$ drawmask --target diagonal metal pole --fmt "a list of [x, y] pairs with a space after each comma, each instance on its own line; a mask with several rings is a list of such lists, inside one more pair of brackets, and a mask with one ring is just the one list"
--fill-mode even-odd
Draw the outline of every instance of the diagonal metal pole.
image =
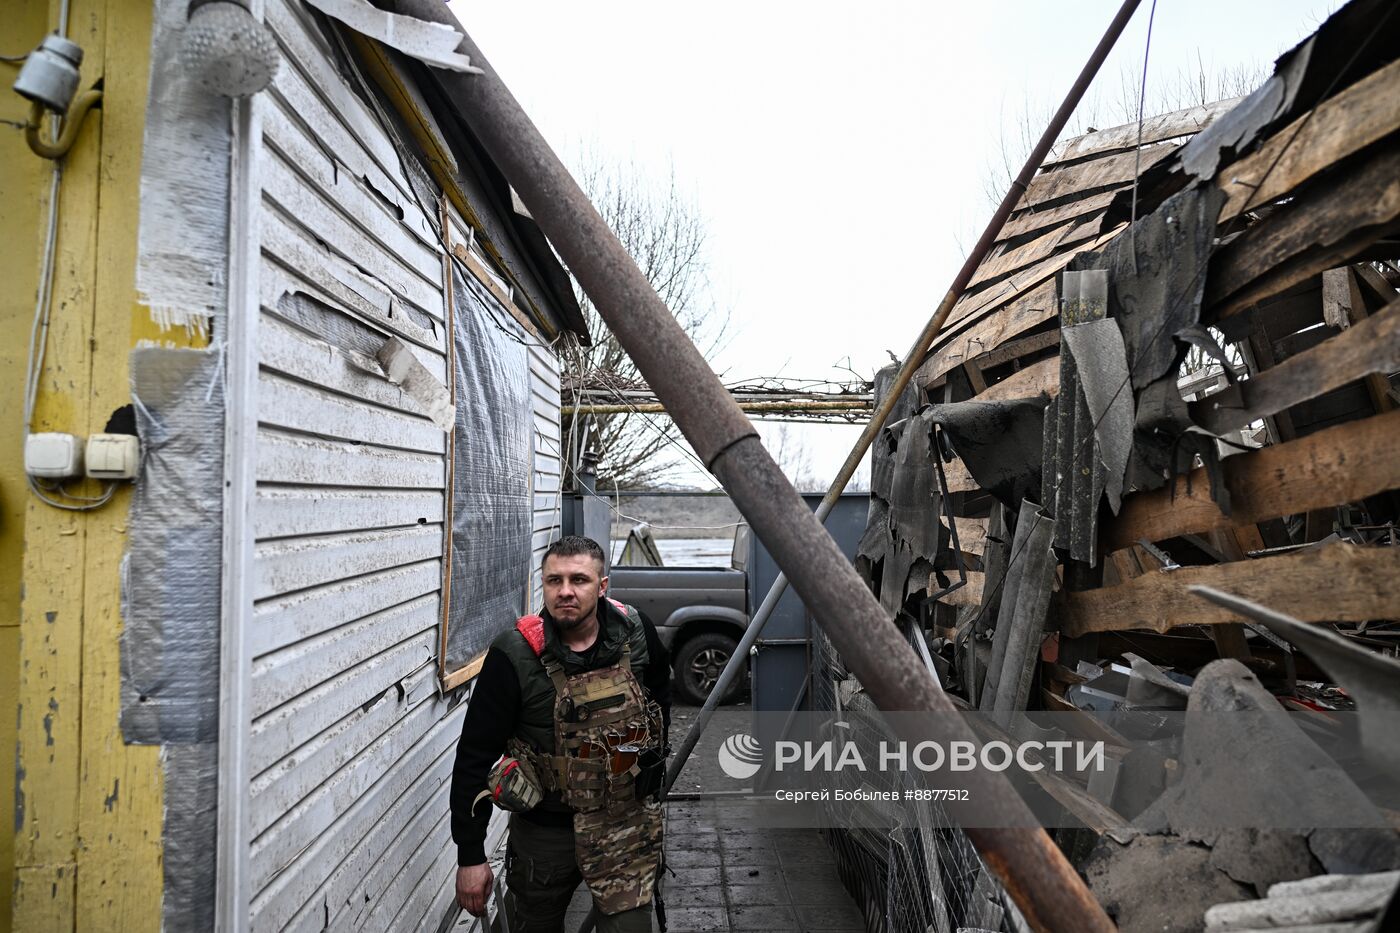
[[[753, 427], [633, 261], [524, 112], [468, 34], [457, 47], [483, 70], [479, 75], [432, 71], [468, 126], [512, 186], [706, 465], [719, 479], [879, 709], [941, 713], [918, 719], [920, 729], [937, 742], [976, 740], [912, 648], [765, 449]], [[1115, 929], [1105, 912], [1002, 774], [970, 772], [966, 779], [977, 808], [977, 825], [966, 828], [969, 837], [1034, 929], [1086, 933]], [[896, 397], [912, 375], [916, 360], [946, 318], [966, 280], [961, 274], [906, 362], [905, 379], [891, 390]], [[460, 30], [460, 24], [441, 0], [397, 0], [398, 11]], [[1076, 86], [1087, 84], [1138, 2], [1127, 0]], [[1016, 184], [1023, 189], [1056, 135], [1048, 132]], [[1061, 128], [1074, 102], [1068, 99], [1057, 116]], [[990, 228], [979, 244], [993, 240], [997, 231]], [[847, 467], [860, 458], [854, 450]]]
[[[818, 522], [824, 522], [908, 386], [934, 340], [1023, 195], [1035, 173], [1059, 137], [1102, 64], [1139, 4], [1139, 0], [1125, 0], [1025, 163], [952, 282], [942, 301], [911, 347], [887, 393], [846, 458], [814, 514]], [[780, 572], [748, 625], [738, 645], [668, 767], [665, 785], [668, 789], [678, 777], [722, 698], [741, 670], [788, 585], [787, 574]]]

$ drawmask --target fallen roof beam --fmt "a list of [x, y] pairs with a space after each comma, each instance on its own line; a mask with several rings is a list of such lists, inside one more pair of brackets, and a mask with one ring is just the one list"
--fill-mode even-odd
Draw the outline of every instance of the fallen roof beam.
[[1103, 529], [1108, 551], [1131, 546], [1140, 540], [1161, 541], [1184, 534], [1207, 532], [1217, 528], [1258, 524], [1269, 519], [1350, 503], [1400, 486], [1400, 410], [1331, 427], [1291, 442], [1223, 459], [1221, 467], [1233, 506], [1231, 516], [1224, 515], [1211, 497], [1205, 468], [1175, 478], [1174, 485], [1126, 497], [1120, 514]]
[[1353, 622], [1400, 618], [1400, 548], [1383, 547], [1369, 548], [1337, 543], [1280, 556], [1147, 574], [1116, 586], [1061, 594], [1059, 617], [1063, 636], [1076, 637], [1091, 633], [1145, 628], [1161, 633], [1182, 625], [1213, 625], [1240, 622], [1240, 615], [1226, 608], [1185, 598], [1190, 586], [1210, 586], [1265, 605], [1286, 605], [1293, 616], [1307, 622]]
[[1388, 375], [1400, 369], [1400, 299], [1317, 345], [1218, 393], [1191, 404], [1192, 419], [1212, 433], [1224, 434], [1373, 374]]

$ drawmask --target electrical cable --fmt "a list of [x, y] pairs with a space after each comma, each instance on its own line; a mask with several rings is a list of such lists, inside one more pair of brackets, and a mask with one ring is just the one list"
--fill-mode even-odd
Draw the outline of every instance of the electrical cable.
[[[31, 432], [34, 412], [41, 383], [52, 311], [53, 280], [56, 266], [56, 246], [59, 202], [62, 176], [62, 160], [52, 160], [52, 165], [44, 246], [26, 363], [25, 392], [23, 406], [23, 433], [27, 444]], [[104, 483], [104, 492], [95, 498], [67, 493], [61, 482], [56, 488], [47, 488], [35, 477], [26, 474], [27, 485], [37, 498], [49, 506], [68, 511], [92, 511], [105, 505], [113, 496], [118, 485], [114, 482]], [[70, 0], [62, 0], [59, 11], [57, 35], [66, 38], [69, 24]], [[52, 122], [52, 134], [56, 140], [61, 133], [63, 117], [56, 114]], [[7, 61], [24, 61], [28, 54], [17, 58], [3, 57]], [[70, 502], [52, 498], [48, 493], [56, 493]]]
[[1157, 0], [1152, 0], [1147, 27], [1138, 106], [1137, 131], [1137, 140], [1134, 156], [1134, 176], [1132, 188], [1130, 227], [1135, 267], [1137, 273], [1136, 262], [1137, 258], [1135, 228], [1137, 217], [1137, 198], [1139, 190], [1146, 83]]

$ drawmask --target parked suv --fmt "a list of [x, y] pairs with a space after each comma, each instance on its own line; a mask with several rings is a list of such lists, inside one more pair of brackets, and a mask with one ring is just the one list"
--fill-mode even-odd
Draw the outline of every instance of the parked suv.
[[[675, 567], [627, 563], [615, 564], [610, 571], [609, 595], [646, 613], [656, 625], [660, 638], [671, 653], [674, 674], [673, 689], [677, 700], [699, 706], [705, 701], [736, 648], [749, 619], [747, 562], [750, 548], [749, 526], [741, 524], [736, 532], [729, 567]], [[659, 563], [659, 557], [643, 525], [630, 534], [624, 555], [642, 554]], [[748, 663], [721, 702], [735, 702], [748, 691]]]

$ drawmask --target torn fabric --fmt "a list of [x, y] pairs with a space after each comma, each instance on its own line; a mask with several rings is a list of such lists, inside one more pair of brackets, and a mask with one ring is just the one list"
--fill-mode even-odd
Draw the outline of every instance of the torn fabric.
[[207, 338], [212, 322], [223, 314], [227, 296], [228, 237], [230, 193], [231, 119], [229, 99], [203, 87], [180, 55], [188, 13], [188, 0], [158, 0], [154, 8], [150, 79], [143, 134], [135, 282], [139, 301], [150, 308], [152, 319], [162, 328], [183, 327], [191, 334]]

